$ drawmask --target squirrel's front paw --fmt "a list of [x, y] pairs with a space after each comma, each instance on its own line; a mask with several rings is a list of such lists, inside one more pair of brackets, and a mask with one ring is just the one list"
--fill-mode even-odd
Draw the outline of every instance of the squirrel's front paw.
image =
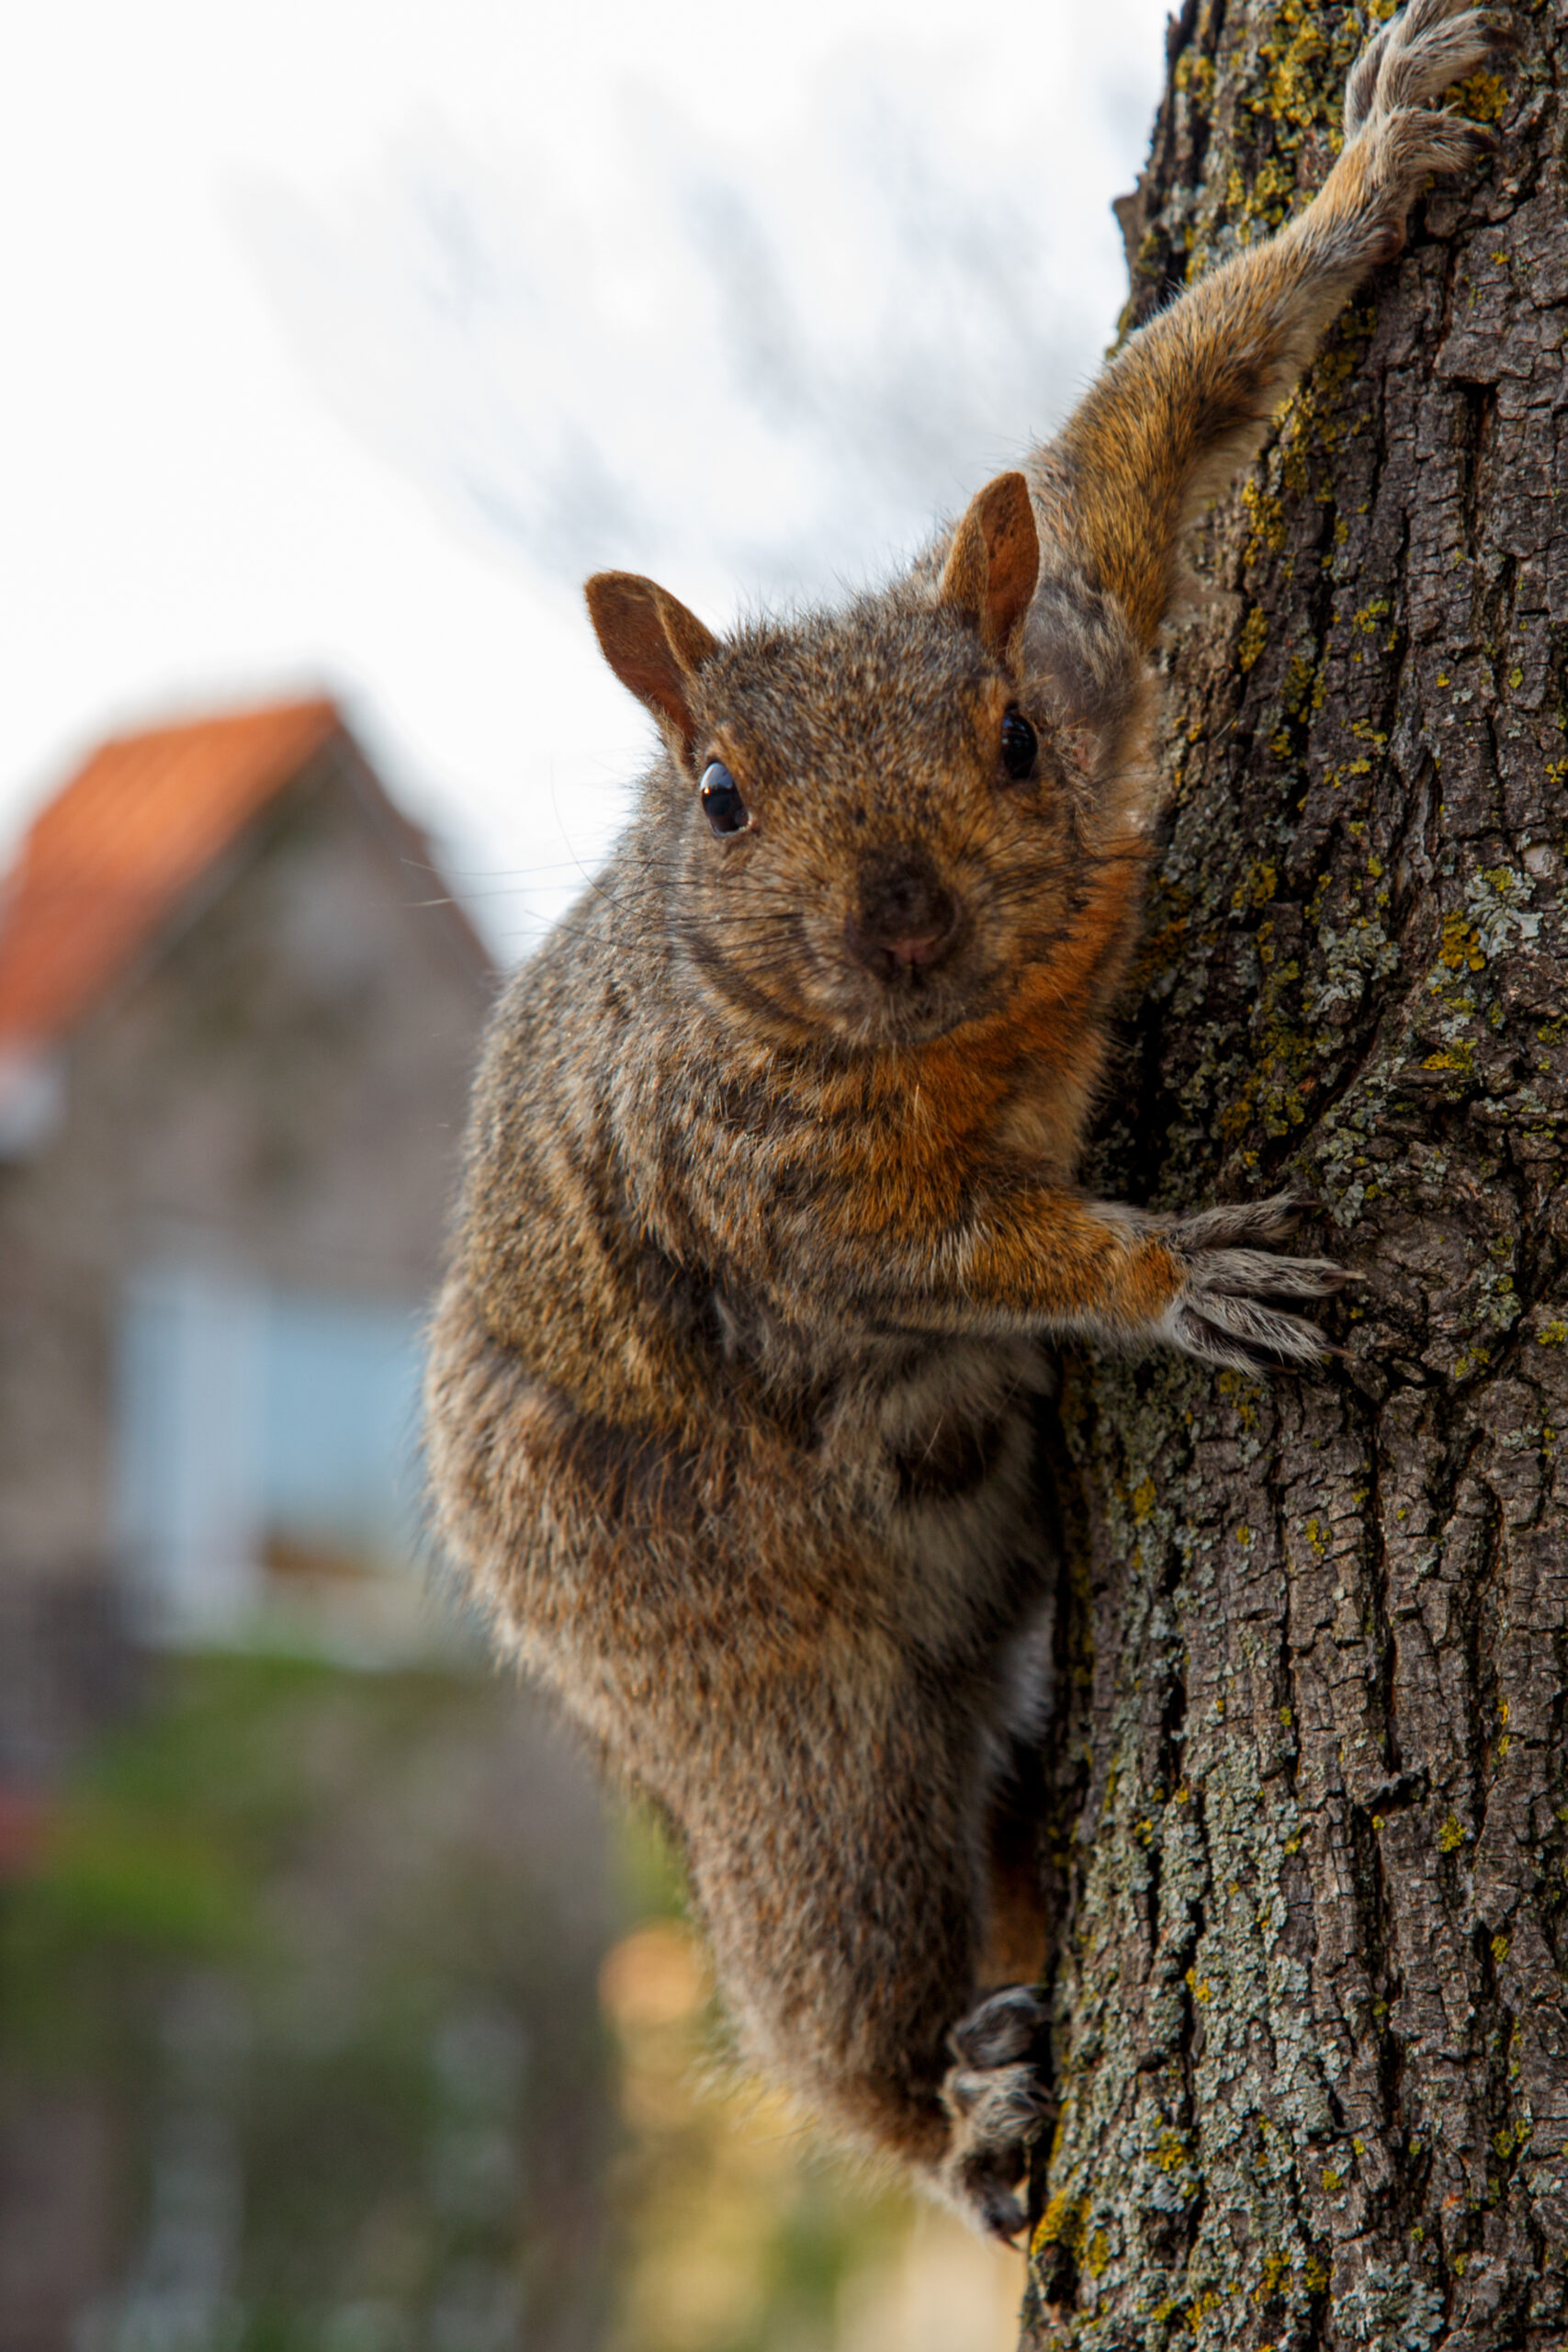
[[1183, 1351], [1206, 1362], [1246, 1372], [1316, 1363], [1334, 1351], [1316, 1328], [1262, 1302], [1269, 1298], [1321, 1298], [1361, 1278], [1326, 1261], [1274, 1255], [1269, 1246], [1292, 1231], [1301, 1206], [1284, 1194], [1261, 1203], [1220, 1208], [1176, 1220], [1160, 1237], [1185, 1272], [1185, 1282], [1162, 1317], [1161, 1335]]
[[1393, 251], [1403, 239], [1404, 214], [1428, 173], [1456, 172], [1496, 143], [1491, 130], [1432, 105], [1448, 90], [1484, 63], [1498, 49], [1513, 45], [1517, 38], [1507, 15], [1467, 6], [1467, 0], [1407, 0], [1405, 7], [1379, 31], [1350, 73], [1345, 96], [1345, 130], [1348, 141], [1367, 141], [1377, 182], [1384, 188], [1398, 215], [1388, 223]]
[[953, 2030], [948, 2041], [957, 2061], [944, 2077], [941, 2093], [952, 2127], [941, 2170], [942, 2188], [982, 2229], [1010, 2241], [1023, 2226], [1026, 2213], [1015, 2188], [1025, 2169], [1029, 2146], [1048, 2120], [1053, 2103], [1040, 2066], [1048, 2012], [1028, 1987], [1015, 1984], [983, 1999]]

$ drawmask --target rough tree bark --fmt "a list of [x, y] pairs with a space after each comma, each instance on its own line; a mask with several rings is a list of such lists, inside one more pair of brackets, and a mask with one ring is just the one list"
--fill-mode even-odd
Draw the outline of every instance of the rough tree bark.
[[[1062, 1831], [1049, 1860], [1066, 1919], [1055, 1974], [1061, 2125], [1039, 2163], [1024, 2343], [1034, 2347], [1547, 2347], [1568, 2344], [1568, 417], [1562, 50], [1568, 3], [1524, 6], [1522, 57], [1465, 94], [1503, 132], [1495, 162], [1416, 214], [1411, 245], [1348, 315], [1244, 488], [1212, 518], [1198, 555], [1217, 593], [1175, 639], [1168, 680], [1171, 814], [1123, 1071], [1089, 1180], [1095, 1192], [1187, 1207], [1302, 1182], [1322, 1207], [1316, 1240], [1370, 1278], [1337, 1326], [1345, 1358], [1316, 1381], [1216, 1379], [1173, 1358], [1066, 1365], [1054, 1453], [1077, 1575], [1062, 1636], [1065, 1694], [1052, 1757]], [[1124, 209], [1137, 316], [1207, 260], [1279, 220], [1318, 183], [1334, 148], [1344, 72], [1379, 14], [1323, 0], [1189, 0], [1145, 179]]]

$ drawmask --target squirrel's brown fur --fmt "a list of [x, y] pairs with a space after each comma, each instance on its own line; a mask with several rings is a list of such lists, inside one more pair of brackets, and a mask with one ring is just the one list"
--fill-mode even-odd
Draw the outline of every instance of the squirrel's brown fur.
[[[446, 1541], [505, 1645], [556, 1690], [609, 1763], [658, 1804], [682, 1840], [696, 1904], [744, 2046], [846, 2134], [900, 2154], [990, 2228], [1019, 2226], [1014, 2189], [1043, 2100], [1034, 1996], [1043, 1927], [995, 1888], [989, 1825], [1046, 1698], [1051, 1561], [1031, 1487], [1031, 1401], [1044, 1379], [1040, 1340], [1071, 1332], [1114, 1342], [1166, 1340], [1213, 1362], [1309, 1363], [1322, 1351], [1311, 1327], [1260, 1297], [1315, 1297], [1341, 1278], [1322, 1263], [1269, 1255], [1288, 1223], [1280, 1203], [1173, 1221], [1088, 1199], [1072, 1189], [1141, 903], [1155, 806], [1151, 650], [1174, 596], [1182, 530], [1254, 447], [1325, 327], [1371, 266], [1398, 251], [1408, 208], [1428, 173], [1476, 155], [1486, 135], [1430, 103], [1492, 48], [1493, 22], [1452, 0], [1414, 0], [1367, 51], [1347, 94], [1347, 142], [1321, 193], [1291, 226], [1239, 254], [1130, 339], [1058, 438], [1002, 477], [908, 576], [842, 608], [722, 641], [653, 582], [603, 575], [588, 598], [604, 650], [666, 739], [639, 816], [591, 893], [518, 975], [499, 1007], [476, 1092], [460, 1233], [434, 1329], [429, 1412], [434, 1487]], [[725, 786], [735, 828], [716, 838], [698, 784]], [[1038, 741], [1032, 773], [1003, 753], [1021, 714]]]

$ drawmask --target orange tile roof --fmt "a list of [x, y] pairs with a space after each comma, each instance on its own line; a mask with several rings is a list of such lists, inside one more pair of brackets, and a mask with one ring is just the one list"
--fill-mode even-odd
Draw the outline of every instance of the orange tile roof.
[[0, 1052], [42, 1046], [64, 1035], [144, 946], [187, 891], [247, 824], [344, 727], [335, 705], [323, 699], [267, 707], [136, 734], [104, 743], [34, 820], [0, 898]]

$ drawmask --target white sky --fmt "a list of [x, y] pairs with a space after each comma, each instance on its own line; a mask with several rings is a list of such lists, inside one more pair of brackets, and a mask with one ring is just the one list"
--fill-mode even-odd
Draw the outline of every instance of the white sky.
[[1140, 167], [1162, 68], [1165, 0], [52, 0], [13, 21], [0, 102], [0, 270], [12, 316], [0, 414], [0, 847], [101, 734], [230, 701], [331, 689], [410, 811], [434, 826], [494, 939], [512, 953], [564, 901], [613, 834], [649, 730], [596, 655], [577, 582], [604, 564], [653, 571], [716, 626], [746, 602], [818, 592], [876, 572], [1061, 413], [1110, 337], [1125, 281], [1110, 202]]

